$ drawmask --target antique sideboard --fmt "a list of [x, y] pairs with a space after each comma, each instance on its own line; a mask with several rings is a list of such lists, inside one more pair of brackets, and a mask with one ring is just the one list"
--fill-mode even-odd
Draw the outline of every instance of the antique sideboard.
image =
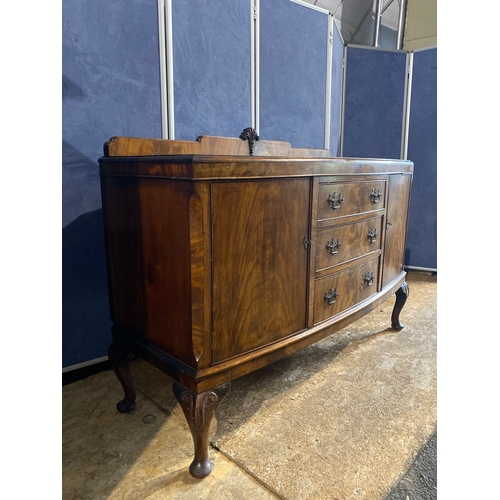
[[194, 459], [189, 472], [199, 478], [209, 475], [212, 467], [208, 457], [209, 427], [216, 406], [229, 393], [230, 381], [295, 352], [347, 326], [396, 293], [391, 325], [396, 331], [404, 327], [398, 318], [409, 293], [403, 266], [413, 163], [407, 160], [330, 158], [327, 150], [291, 148], [290, 143], [260, 140], [253, 129], [245, 129], [239, 138], [203, 137], [190, 141], [112, 137], [104, 146], [104, 156], [99, 159], [113, 341], [108, 356], [126, 395], [116, 406], [121, 413], [134, 409], [136, 392], [129, 365], [134, 356], [143, 358], [173, 378], [173, 389], [186, 417], [194, 440]]

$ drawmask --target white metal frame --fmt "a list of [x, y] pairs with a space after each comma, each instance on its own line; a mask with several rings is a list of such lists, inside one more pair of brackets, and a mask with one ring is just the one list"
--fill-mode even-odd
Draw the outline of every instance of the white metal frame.
[[84, 362], [83, 362], [65, 367], [62, 368], [62, 373], [66, 373], [75, 370], [94, 365], [109, 360], [108, 356], [105, 356], [97, 358]]
[[[379, 47], [379, 42], [381, 27], [382, 16], [386, 9], [392, 4], [394, 0], [390, 0], [384, 7], [383, 4], [383, 0], [376, 0], [375, 13], [375, 25], [374, 38], [373, 43], [374, 47]], [[399, 6], [398, 22], [397, 31], [396, 49], [401, 51], [403, 44], [404, 32], [404, 28], [406, 8], [406, 0], [398, 0]]]
[[251, 11], [250, 15], [251, 23], [251, 104], [251, 125], [258, 133], [260, 126], [260, 89], [259, 85], [260, 77], [260, 6], [260, 0], [250, 0], [250, 5]]
[[379, 46], [380, 28], [381, 22], [382, 8], [383, 0], [376, 0], [375, 17], [375, 26], [373, 44], [374, 48]]
[[397, 40], [397, 49], [403, 49], [404, 37], [404, 31], [406, 14], [406, 10], [407, 0], [399, 0], [400, 4], [398, 21]]
[[406, 270], [410, 270], [417, 271], [437, 273], [437, 268], [431, 268], [412, 266], [404, 266], [405, 271]]
[[168, 120], [167, 97], [167, 84], [166, 51], [165, 28], [165, 7], [164, 0], [158, 0], [158, 19], [159, 41], [159, 53], [160, 75], [160, 86], [161, 108], [162, 139], [168, 138]]
[[158, 18], [159, 40], [160, 72], [160, 82], [162, 137], [164, 139], [175, 139], [174, 102], [173, 56], [172, 14], [172, 0], [158, 0]]
[[328, 15], [330, 13], [329, 10], [325, 9], [302, 0], [289, 0], [292, 2], [298, 4], [302, 6]]
[[407, 158], [409, 134], [410, 113], [412, 86], [413, 68], [413, 52], [408, 52], [406, 59], [406, 74], [404, 94], [403, 116], [401, 146], [401, 159], [406, 160]]
[[345, 114], [345, 108], [346, 86], [346, 81], [347, 59], [347, 50], [348, 46], [344, 43], [343, 54], [343, 58], [342, 81], [341, 102], [340, 125], [340, 148], [339, 155], [342, 157], [344, 153], [344, 136]]
[[324, 136], [324, 148], [328, 150], [330, 149], [331, 121], [331, 111], [332, 89], [332, 59], [333, 55], [334, 25], [333, 15], [328, 14], [327, 46], [326, 75], [326, 83], [325, 98], [326, 96], [325, 111]]

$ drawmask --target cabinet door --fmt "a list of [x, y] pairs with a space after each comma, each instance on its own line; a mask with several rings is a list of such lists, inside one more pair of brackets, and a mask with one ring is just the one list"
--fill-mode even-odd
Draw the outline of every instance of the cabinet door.
[[390, 175], [387, 208], [385, 248], [383, 270], [383, 281], [382, 286], [384, 287], [394, 280], [403, 271], [407, 224], [409, 199], [411, 180], [411, 175], [395, 174]]
[[213, 311], [214, 363], [265, 345], [307, 328], [307, 283], [308, 250], [304, 244], [304, 237], [309, 234], [310, 206], [310, 179], [275, 179], [265, 180], [214, 183], [212, 190], [213, 214]]

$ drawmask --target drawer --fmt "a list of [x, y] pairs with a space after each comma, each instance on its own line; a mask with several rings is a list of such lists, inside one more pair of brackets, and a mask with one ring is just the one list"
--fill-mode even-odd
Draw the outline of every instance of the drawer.
[[330, 219], [355, 214], [364, 213], [380, 209], [385, 207], [386, 189], [386, 181], [382, 180], [372, 181], [344, 182], [324, 184], [319, 184], [318, 199], [318, 220]]
[[382, 216], [354, 223], [335, 226], [317, 231], [316, 246], [316, 271], [328, 268], [347, 261], [352, 260], [381, 248], [382, 226]]
[[375, 258], [358, 265], [316, 280], [315, 285], [314, 314], [314, 325], [342, 312], [374, 294], [377, 292], [377, 288], [380, 257]]

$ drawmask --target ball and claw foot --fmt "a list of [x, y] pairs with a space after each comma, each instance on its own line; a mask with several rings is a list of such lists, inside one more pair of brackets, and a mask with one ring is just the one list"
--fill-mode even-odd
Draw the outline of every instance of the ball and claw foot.
[[392, 314], [391, 321], [391, 327], [396, 330], [402, 330], [405, 325], [400, 322], [399, 317], [401, 311], [408, 297], [409, 293], [409, 287], [405, 281], [395, 293], [396, 295], [396, 300]]

